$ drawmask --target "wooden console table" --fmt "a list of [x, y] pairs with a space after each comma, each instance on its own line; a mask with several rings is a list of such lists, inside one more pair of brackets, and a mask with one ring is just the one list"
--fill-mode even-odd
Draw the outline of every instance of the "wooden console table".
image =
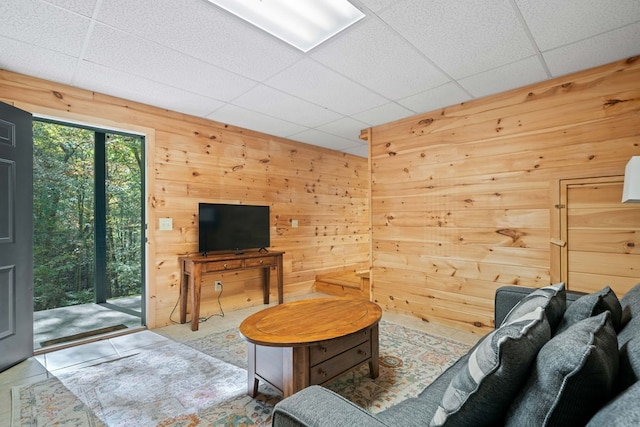
[[251, 251], [241, 254], [217, 254], [206, 256], [198, 255], [179, 257], [181, 271], [180, 292], [180, 323], [186, 323], [187, 302], [190, 295], [192, 312], [191, 327], [192, 331], [198, 331], [199, 321], [201, 290], [201, 283], [204, 276], [211, 274], [227, 271], [254, 269], [262, 269], [264, 304], [269, 304], [270, 283], [270, 269], [275, 266], [277, 273], [278, 304], [283, 304], [283, 252], [272, 251], [268, 252]]

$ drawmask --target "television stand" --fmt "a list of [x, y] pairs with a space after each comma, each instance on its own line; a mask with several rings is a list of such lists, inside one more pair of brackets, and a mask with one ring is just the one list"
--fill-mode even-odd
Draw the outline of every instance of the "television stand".
[[199, 326], [201, 287], [203, 278], [211, 274], [219, 274], [225, 271], [237, 271], [255, 269], [260, 269], [262, 273], [263, 285], [263, 304], [269, 304], [270, 286], [270, 269], [275, 267], [277, 274], [277, 284], [278, 304], [283, 303], [283, 252], [273, 251], [265, 253], [258, 251], [251, 251], [240, 254], [230, 253], [204, 256], [199, 254], [190, 256], [179, 257], [181, 273], [180, 278], [180, 323], [186, 323], [186, 318], [188, 301], [191, 301], [191, 331], [197, 331]]

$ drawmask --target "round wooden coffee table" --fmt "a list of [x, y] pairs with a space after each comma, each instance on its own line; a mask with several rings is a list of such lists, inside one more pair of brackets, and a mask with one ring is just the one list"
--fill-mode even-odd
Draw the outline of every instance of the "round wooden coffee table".
[[383, 312], [377, 304], [366, 301], [344, 298], [318, 298], [285, 303], [262, 310], [246, 318], [240, 325], [240, 334], [248, 343], [248, 394], [253, 397], [257, 392], [259, 380], [266, 382], [278, 390], [286, 397], [310, 385], [326, 383], [366, 362], [369, 364], [370, 376], [375, 379], [379, 374], [378, 351], [378, 323]]

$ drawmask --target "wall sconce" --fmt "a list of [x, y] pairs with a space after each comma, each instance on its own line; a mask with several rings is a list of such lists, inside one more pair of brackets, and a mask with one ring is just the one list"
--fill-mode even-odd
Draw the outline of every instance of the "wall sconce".
[[622, 203], [640, 203], [640, 156], [633, 156], [627, 164], [625, 170], [624, 183], [622, 197]]

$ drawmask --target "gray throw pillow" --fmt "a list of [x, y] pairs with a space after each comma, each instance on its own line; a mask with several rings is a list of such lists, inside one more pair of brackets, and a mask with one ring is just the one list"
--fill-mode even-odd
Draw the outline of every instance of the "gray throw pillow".
[[619, 395], [593, 416], [586, 427], [600, 427], [604, 426], [627, 427], [636, 427], [640, 425], [640, 405], [637, 404], [640, 402], [640, 382], [637, 382]]
[[633, 318], [640, 316], [640, 283], [638, 283], [623, 296], [620, 301], [623, 311], [623, 317], [622, 322], [624, 326], [631, 318]]
[[611, 311], [611, 320], [615, 330], [619, 331], [621, 327], [622, 309], [620, 302], [614, 291], [608, 285], [601, 290], [581, 297], [568, 306], [558, 327], [556, 333], [560, 333], [568, 328], [572, 325], [580, 321], [607, 311]]
[[623, 389], [640, 380], [640, 329], [636, 329], [635, 336], [623, 343], [619, 343], [619, 371], [617, 385], [618, 389]]
[[608, 311], [596, 316], [580, 321], [550, 340], [540, 351], [536, 359], [532, 374], [511, 405], [506, 418], [505, 426], [583, 426], [598, 409], [609, 399], [618, 370], [618, 349], [615, 331], [610, 320], [611, 315]]
[[566, 306], [566, 295], [565, 284], [561, 282], [557, 284], [537, 289], [518, 302], [505, 317], [501, 325], [503, 325], [532, 311], [537, 307], [542, 307], [551, 326], [552, 331], [555, 331], [565, 312]]
[[467, 361], [452, 379], [446, 390], [431, 422], [431, 426], [480, 426], [501, 422], [513, 397], [527, 379], [531, 365], [541, 347], [550, 339], [551, 330], [543, 309], [539, 306], [532, 311], [502, 326], [482, 339], [472, 352]]

